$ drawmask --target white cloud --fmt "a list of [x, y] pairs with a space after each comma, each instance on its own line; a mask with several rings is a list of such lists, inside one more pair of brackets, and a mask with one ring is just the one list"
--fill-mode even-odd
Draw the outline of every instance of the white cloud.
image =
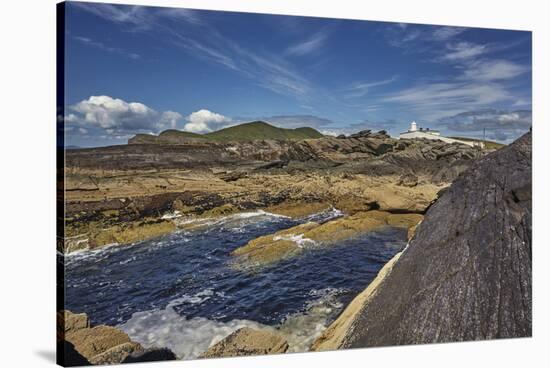
[[229, 125], [232, 123], [232, 119], [228, 117], [222, 115], [205, 109], [201, 109], [191, 114], [187, 117], [188, 123], [184, 125], [184, 130], [191, 132], [198, 133], [205, 133], [213, 131]]
[[142, 132], [157, 132], [171, 128], [176, 128], [177, 122], [183, 118], [179, 113], [171, 111], [159, 112], [139, 102], [127, 102], [121, 99], [103, 95], [104, 96], [90, 96], [89, 98], [69, 107], [72, 112], [65, 116], [65, 120], [66, 124], [77, 124], [84, 126], [98, 128], [105, 130], [109, 134], [133, 133]]

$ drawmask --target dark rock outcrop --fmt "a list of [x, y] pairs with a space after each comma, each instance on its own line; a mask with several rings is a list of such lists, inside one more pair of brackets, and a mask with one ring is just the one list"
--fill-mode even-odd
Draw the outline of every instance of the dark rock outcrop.
[[135, 353], [128, 356], [121, 362], [123, 363], [148, 362], [175, 360], [177, 359], [176, 355], [169, 349], [165, 348], [158, 349], [150, 349], [140, 353]]
[[81, 366], [88, 366], [92, 364], [81, 354], [76, 350], [73, 344], [67, 341], [62, 341], [58, 343], [57, 349], [58, 353], [57, 360], [59, 365], [66, 367]]
[[532, 290], [531, 195], [532, 175], [531, 132], [512, 144], [477, 161], [454, 182], [430, 208], [407, 248], [353, 317], [343, 335], [338, 336], [337, 343], [332, 345], [326, 336], [323, 341], [325, 348], [345, 348], [524, 337], [532, 336]]

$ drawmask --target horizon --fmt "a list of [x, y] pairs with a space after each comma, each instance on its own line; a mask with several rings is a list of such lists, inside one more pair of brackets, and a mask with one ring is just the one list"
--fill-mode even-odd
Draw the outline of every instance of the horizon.
[[364, 129], [385, 130], [394, 137], [407, 130], [411, 121], [417, 121], [420, 126], [440, 130], [442, 135], [482, 138], [485, 129], [487, 139], [507, 144], [529, 130], [532, 123], [531, 32], [293, 16], [90, 3], [67, 2], [66, 7], [66, 100], [64, 122], [67, 146], [90, 147], [123, 144], [136, 133], [157, 134], [163, 130], [174, 129], [203, 134], [246, 122], [263, 121], [281, 128], [311, 127], [326, 135], [350, 134]]

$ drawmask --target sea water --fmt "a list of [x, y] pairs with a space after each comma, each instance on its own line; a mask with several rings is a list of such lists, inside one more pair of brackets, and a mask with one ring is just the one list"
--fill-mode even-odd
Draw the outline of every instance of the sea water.
[[295, 240], [304, 250], [298, 255], [267, 266], [247, 268], [235, 267], [234, 258], [229, 253], [253, 239], [309, 221], [323, 222], [341, 215], [338, 210], [330, 210], [298, 221], [260, 211], [228, 216], [211, 222], [195, 231], [178, 231], [162, 237], [126, 246], [114, 246], [98, 250], [77, 252], [64, 257], [66, 283], [65, 288], [66, 309], [79, 313], [86, 312], [94, 324], [106, 324], [116, 326], [128, 333], [132, 339], [147, 347], [169, 347], [181, 359], [195, 358], [232, 332], [244, 326], [280, 333], [288, 342], [290, 352], [306, 351], [311, 344], [357, 294], [366, 288], [383, 265], [406, 245], [406, 230], [388, 228], [363, 236], [328, 246], [315, 243], [297, 236]]

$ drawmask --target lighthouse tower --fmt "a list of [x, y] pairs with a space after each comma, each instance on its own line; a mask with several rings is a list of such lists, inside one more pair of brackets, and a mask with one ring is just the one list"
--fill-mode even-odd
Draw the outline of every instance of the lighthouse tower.
[[418, 131], [417, 130], [417, 124], [414, 120], [411, 124], [409, 131], [412, 132]]

